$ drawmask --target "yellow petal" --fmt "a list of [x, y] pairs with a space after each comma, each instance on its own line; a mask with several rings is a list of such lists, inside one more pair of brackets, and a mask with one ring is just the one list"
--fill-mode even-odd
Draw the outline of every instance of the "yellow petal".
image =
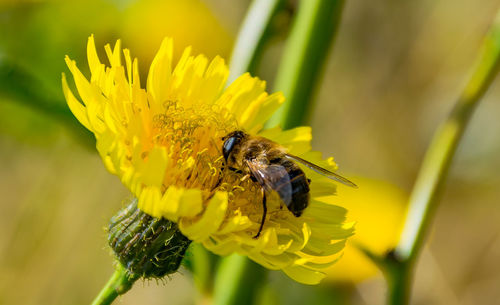
[[87, 58], [90, 70], [92, 75], [94, 75], [100, 73], [100, 69], [102, 68], [102, 65], [97, 54], [96, 48], [93, 34], [88, 38], [87, 49]]
[[310, 142], [312, 138], [311, 129], [309, 126], [302, 126], [283, 131], [278, 127], [276, 127], [262, 131], [259, 134], [260, 136], [265, 137], [271, 140], [284, 146], [288, 151], [288, 153], [295, 155], [301, 155], [310, 150], [311, 149]]
[[202, 216], [199, 220], [191, 220], [183, 217], [179, 223], [179, 227], [182, 233], [192, 240], [197, 241], [203, 241], [216, 231], [219, 227], [224, 219], [228, 204], [228, 196], [226, 192], [216, 192], [210, 200], [206, 209]]
[[109, 44], [105, 44], [105, 50], [108, 57], [108, 59], [112, 67], [117, 67], [121, 66], [121, 40], [118, 39], [115, 44], [113, 51], [111, 51], [111, 48]]
[[72, 112], [81, 124], [86, 128], [91, 131], [93, 131], [88, 120], [87, 114], [85, 106], [76, 99], [71, 91], [68, 86], [65, 74], [63, 72], [62, 77], [62, 82], [63, 92], [69, 107]]
[[163, 181], [168, 161], [167, 157], [167, 153], [164, 147], [154, 147], [148, 154], [147, 159], [143, 161], [141, 165], [138, 169], [139, 174], [140, 173], [142, 181], [145, 185], [160, 187]]
[[184, 191], [183, 189], [177, 187], [172, 185], [173, 186], [169, 186], [160, 202], [157, 202], [156, 205], [155, 210], [157, 210], [157, 213], [167, 219], [177, 222], [179, 218], [178, 212], [181, 198]]
[[155, 208], [160, 201], [162, 196], [159, 188], [155, 187], [145, 187], [142, 191], [138, 199], [138, 208], [141, 210], [154, 217], [159, 218], [162, 216], [158, 213], [158, 209]]
[[[284, 102], [285, 98], [281, 92], [278, 92], [266, 97], [262, 102], [258, 104], [258, 108], [252, 111], [254, 113], [248, 115], [249, 119], [241, 122], [243, 128], [249, 132], [255, 134], [263, 128], [264, 124]], [[251, 111], [249, 107], [247, 111]], [[257, 104], [256, 102], [252, 104]]]
[[150, 68], [147, 81], [147, 90], [152, 96], [155, 102], [159, 105], [166, 101], [168, 93], [170, 78], [171, 80], [172, 67], [173, 41], [169, 38], [165, 38], [162, 42], [160, 48], [153, 61]]
[[300, 283], [308, 285], [314, 285], [319, 284], [321, 280], [325, 277], [325, 273], [317, 271], [311, 270], [302, 266], [296, 265], [292, 265], [294, 266], [287, 267], [283, 269], [284, 273], [294, 280]]
[[240, 212], [238, 215], [231, 217], [229, 221], [226, 223], [219, 229], [218, 234], [222, 235], [238, 231], [242, 231], [247, 229], [252, 226], [253, 223], [250, 220], [247, 216], [242, 216]]

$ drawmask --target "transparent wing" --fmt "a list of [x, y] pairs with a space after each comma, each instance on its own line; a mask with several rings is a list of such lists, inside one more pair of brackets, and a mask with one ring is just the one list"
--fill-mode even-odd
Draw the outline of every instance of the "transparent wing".
[[280, 165], [274, 164], [267, 164], [258, 160], [252, 160], [250, 161], [246, 161], [247, 165], [255, 179], [264, 187], [266, 191], [273, 191], [277, 192], [281, 199], [288, 207], [291, 202], [292, 198], [292, 188], [289, 176], [286, 168]]
[[308, 161], [296, 156], [288, 154], [284, 155], [289, 159], [300, 163], [312, 170], [328, 178], [336, 181], [348, 186], [352, 187], [357, 188], [357, 185], [351, 181], [335, 173], [321, 167]]

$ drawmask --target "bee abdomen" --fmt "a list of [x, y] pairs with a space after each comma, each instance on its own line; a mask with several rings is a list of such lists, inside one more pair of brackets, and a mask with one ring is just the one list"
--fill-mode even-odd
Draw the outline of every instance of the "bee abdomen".
[[283, 160], [281, 165], [287, 169], [290, 180], [292, 191], [292, 198], [290, 202], [287, 207], [298, 218], [302, 213], [304, 209], [308, 206], [309, 200], [309, 190], [310, 192], [309, 184], [306, 177], [304, 172], [300, 169], [298, 165], [288, 160]]

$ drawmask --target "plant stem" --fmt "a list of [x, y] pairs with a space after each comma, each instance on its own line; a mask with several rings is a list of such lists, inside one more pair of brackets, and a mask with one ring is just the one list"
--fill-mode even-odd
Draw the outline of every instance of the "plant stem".
[[498, 71], [500, 60], [500, 13], [486, 35], [482, 46], [482, 50], [477, 60], [471, 77], [450, 114], [437, 130], [424, 158], [409, 200], [409, 207], [403, 231], [398, 245], [392, 253], [393, 263], [389, 262], [389, 266], [395, 263], [395, 267], [388, 268], [389, 291], [389, 304], [408, 304], [413, 266], [423, 244], [428, 227], [438, 202], [439, 197], [459, 142], [474, 110], [496, 75]]
[[216, 261], [218, 257], [214, 254], [205, 249], [201, 244], [193, 242], [188, 249], [188, 253], [185, 257], [183, 263], [188, 270], [192, 272], [195, 286], [202, 297], [206, 297], [211, 295], [213, 288], [213, 275]]
[[[315, 87], [320, 78], [322, 66], [337, 27], [344, 1], [340, 0], [308, 0], [300, 2], [299, 10], [278, 72], [276, 89], [283, 91], [288, 99], [286, 111], [281, 113], [278, 120], [284, 120], [283, 127], [288, 128], [297, 126], [305, 121], [308, 110], [312, 105], [309, 100]], [[251, 304], [267, 273], [265, 269], [244, 257], [233, 255], [222, 260], [216, 278], [214, 292], [214, 305]], [[253, 73], [262, 52], [262, 44], [268, 39], [267, 35], [272, 18], [277, 15], [283, 1], [255, 0], [245, 20], [231, 63], [231, 75], [237, 75], [249, 70]], [[257, 25], [253, 22], [265, 22]], [[248, 47], [247, 43], [253, 44]]]
[[301, 125], [305, 123], [310, 113], [314, 92], [321, 79], [329, 50], [338, 28], [345, 0], [305, 0], [299, 2], [299, 9], [279, 67], [276, 79], [275, 90], [281, 90], [287, 99], [285, 103], [269, 122], [269, 126], [281, 125], [284, 130]]
[[114, 273], [109, 280], [102, 289], [92, 303], [92, 305], [107, 305], [112, 303], [118, 296], [123, 294], [132, 288], [133, 284], [140, 277], [134, 276], [130, 277], [125, 269], [122, 265], [118, 263], [116, 269]]
[[255, 303], [257, 292], [265, 282], [267, 271], [259, 265], [251, 261], [246, 257], [234, 254], [221, 261], [215, 281], [215, 290], [213, 304], [216, 305], [231, 305], [235, 304], [242, 305], [251, 305]]
[[[273, 27], [274, 20], [283, 10], [287, 0], [254, 0], [251, 5], [240, 30], [233, 52], [230, 64], [230, 70], [229, 83], [245, 72], [249, 72], [254, 76], [265, 46], [274, 34]], [[249, 260], [248, 258], [237, 255], [233, 255], [220, 260], [214, 285], [214, 305], [248, 304], [253, 299], [267, 274], [267, 270]], [[202, 271], [208, 269], [213, 269], [209, 266], [198, 266], [200, 274], [194, 274], [194, 276], [200, 279], [204, 278]], [[192, 268], [194, 273], [198, 272], [196, 268]]]
[[408, 264], [404, 263], [397, 263], [393, 264], [389, 263], [387, 266], [388, 268], [384, 271], [387, 279], [388, 291], [389, 292], [387, 298], [388, 304], [399, 305], [407, 304], [410, 297], [410, 285], [408, 285], [408, 281], [411, 277], [412, 268]]
[[271, 37], [273, 28], [273, 21], [278, 14], [283, 8], [286, 0], [254, 0], [251, 5], [240, 30], [232, 54], [230, 64], [230, 68], [229, 84], [243, 73], [248, 72], [254, 76], [258, 64], [259, 63], [265, 46]]

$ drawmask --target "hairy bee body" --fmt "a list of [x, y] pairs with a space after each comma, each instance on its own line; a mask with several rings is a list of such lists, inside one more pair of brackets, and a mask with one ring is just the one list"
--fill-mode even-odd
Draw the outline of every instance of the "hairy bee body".
[[306, 177], [304, 172], [300, 169], [298, 165], [291, 161], [286, 159], [280, 159], [280, 165], [287, 169], [291, 186], [292, 192], [292, 199], [290, 203], [288, 203], [287, 208], [297, 217], [301, 216], [304, 209], [308, 206], [310, 194], [309, 181]]
[[307, 207], [309, 203], [310, 181], [296, 162], [300, 163], [310, 169], [331, 179], [352, 187], [356, 187], [356, 185], [343, 177], [309, 162], [299, 157], [288, 154], [284, 147], [264, 137], [252, 136], [242, 131], [237, 130], [230, 133], [223, 137], [223, 142], [222, 152], [228, 169], [239, 172], [250, 177], [261, 186], [264, 212], [259, 230], [255, 237], [259, 236], [262, 230], [267, 212], [266, 199], [266, 193], [273, 191], [277, 193], [290, 212], [297, 217], [301, 216], [303, 212]]
[[276, 191], [289, 210], [297, 217], [301, 215], [304, 209], [308, 206], [309, 198], [309, 183], [304, 173], [296, 163], [287, 159], [286, 154], [282, 146], [266, 138], [249, 135], [241, 131], [237, 131], [227, 135], [226, 145], [223, 147], [227, 164], [230, 168], [238, 170], [251, 176], [253, 180], [259, 182], [264, 189]]

